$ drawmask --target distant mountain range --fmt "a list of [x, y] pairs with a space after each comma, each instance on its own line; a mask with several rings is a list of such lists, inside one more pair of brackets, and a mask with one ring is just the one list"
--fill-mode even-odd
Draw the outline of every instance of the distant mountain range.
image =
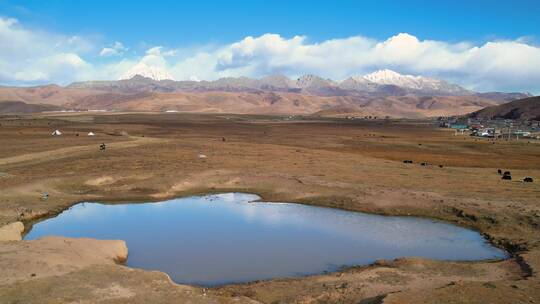
[[363, 96], [367, 97], [380, 96], [455, 96], [476, 95], [482, 97], [489, 95], [491, 100], [506, 101], [522, 98], [531, 97], [529, 93], [477, 93], [445, 81], [421, 76], [402, 75], [390, 70], [380, 70], [373, 73], [361, 76], [353, 76], [339, 82], [329, 79], [325, 79], [315, 75], [305, 75], [293, 80], [283, 75], [273, 75], [257, 79], [245, 77], [235, 78], [231, 77], [223, 78], [213, 81], [173, 81], [162, 71], [147, 69], [141, 69], [144, 75], [136, 74], [129, 78], [116, 81], [89, 81], [72, 83], [66, 88], [87, 89], [123, 93], [148, 92], [159, 92], [163, 93], [180, 92], [206, 92], [210, 91], [243, 92], [268, 91], [275, 92], [288, 92], [320, 96]]
[[350, 77], [342, 81], [336, 81], [319, 77], [315, 75], [305, 75], [294, 80], [282, 75], [272, 75], [258, 79], [243, 77], [234, 77], [223, 78], [213, 81], [175, 81], [158, 69], [150, 71], [147, 67], [141, 66], [129, 72], [135, 73], [140, 69], [145, 76], [138, 73], [127, 79], [112, 81], [89, 81], [73, 83], [65, 87], [54, 85], [31, 87], [0, 87], [0, 101], [21, 102], [40, 106], [7, 105], [3, 108], [10, 110], [38, 111], [49, 104], [59, 109], [92, 110], [139, 111], [169, 111], [256, 114], [292, 114], [334, 116], [383, 116], [416, 118], [438, 116], [461, 115], [517, 99], [531, 97], [529, 93], [505, 93], [501, 92], [479, 93], [471, 91], [445, 81], [420, 76], [402, 75], [389, 70], [382, 70], [367, 75]]

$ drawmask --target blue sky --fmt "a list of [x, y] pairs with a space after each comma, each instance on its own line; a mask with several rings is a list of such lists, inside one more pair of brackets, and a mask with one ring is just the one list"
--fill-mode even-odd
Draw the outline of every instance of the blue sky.
[[[11, 42], [23, 32], [54, 41], [54, 49], [12, 58], [0, 51], [0, 63], [12, 69], [25, 69], [24, 63], [37, 65], [41, 64], [50, 71], [21, 71], [18, 77], [0, 74], [0, 83], [21, 84], [48, 82], [64, 83], [89, 77], [116, 78], [125, 70], [141, 62], [164, 69], [179, 79], [201, 79], [243, 75], [257, 77], [267, 73], [281, 72], [293, 77], [303, 73], [318, 73], [325, 77], [342, 78], [380, 68], [391, 68], [403, 73], [420, 74], [447, 79], [468, 87], [481, 90], [519, 90], [540, 91], [534, 83], [539, 83], [540, 75], [530, 72], [528, 66], [536, 64], [540, 33], [540, 1], [534, 1], [337, 1], [144, 1], [26, 1], [0, 0], [0, 15], [11, 34], [0, 37], [2, 44]], [[405, 43], [405, 55], [410, 44], [418, 44], [417, 51], [406, 59], [395, 47], [393, 52], [381, 52], [389, 61], [372, 53], [382, 48], [376, 46], [401, 34], [406, 32], [395, 44], [401, 47]], [[323, 65], [313, 54], [328, 58], [327, 49], [347, 53], [352, 62], [335, 62], [336, 69]], [[63, 65], [70, 64], [69, 71], [52, 72], [51, 56]], [[466, 60], [485, 61], [485, 66], [478, 66], [482, 73], [471, 71]], [[440, 66], [428, 67], [433, 61], [449, 63], [450, 68]], [[271, 50], [275, 44], [284, 44], [281, 50]], [[503, 64], [517, 65], [506, 71]], [[284, 50], [290, 51], [289, 58], [280, 52]], [[250, 36], [256, 40], [252, 43], [244, 39]], [[331, 42], [336, 40], [342, 44], [334, 47]], [[364, 40], [350, 42], [354, 36]], [[493, 59], [497, 61], [494, 67], [488, 62]], [[370, 57], [371, 61], [354, 59]], [[508, 82], [505, 78], [505, 73], [512, 77]], [[492, 43], [498, 44], [493, 52]], [[106, 69], [108, 73], [96, 73]], [[413, 64], [414, 60], [423, 64]]]
[[540, 4], [538, 0], [496, 1], [467, 1], [463, 0], [445, 1], [298, 1], [107, 1], [103, 0], [85, 1], [38, 0], [30, 1], [5, 1], [0, 1], [0, 11], [3, 15], [17, 18], [23, 23], [36, 28], [46, 28], [52, 31], [75, 34], [101, 35], [130, 44], [144, 43], [173, 46], [214, 42], [222, 43], [235, 41], [247, 36], [259, 36], [266, 33], [277, 33], [283, 36], [305, 35], [316, 41], [346, 37], [361, 34], [365, 36], [382, 39], [401, 32], [411, 33], [422, 39], [453, 41], [485, 41], [489, 39], [514, 39], [525, 36], [537, 38], [540, 34]]

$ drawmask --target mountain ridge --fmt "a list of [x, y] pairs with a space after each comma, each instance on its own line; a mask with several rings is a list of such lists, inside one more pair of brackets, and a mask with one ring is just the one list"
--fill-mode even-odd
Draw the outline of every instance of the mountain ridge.
[[237, 77], [226, 77], [211, 81], [195, 81], [189, 80], [177, 81], [170, 79], [154, 78], [136, 74], [132, 78], [113, 81], [95, 81], [75, 82], [65, 87], [70, 88], [89, 89], [113, 92], [133, 93], [147, 91], [164, 92], [193, 92], [216, 91], [238, 92], [243, 91], [249, 92], [258, 91], [292, 92], [320, 96], [404, 96], [408, 95], [423, 96], [454, 96], [477, 95], [483, 97], [482, 94], [490, 94], [491, 98], [498, 101], [507, 101], [533, 96], [529, 94], [516, 92], [510, 93], [499, 92], [481, 93], [468, 90], [458, 85], [442, 80], [420, 76], [404, 75], [387, 69], [360, 76], [353, 76], [341, 81], [327, 79], [311, 74], [302, 75], [295, 80], [291, 79], [284, 75], [278, 74], [269, 75], [261, 78]]
[[[29, 104], [46, 104], [69, 110], [152, 111], [170, 111], [230, 113], [245, 114], [288, 114], [346, 116], [385, 116], [411, 118], [439, 116], [464, 115], [478, 110], [530, 95], [522, 93], [504, 93], [500, 92], [476, 93], [443, 81], [420, 76], [402, 75], [385, 69], [374, 74], [362, 76], [352, 76], [340, 82], [310, 74], [293, 79], [277, 74], [271, 75], [258, 79], [243, 77], [227, 77], [212, 81], [178, 81], [167, 79], [154, 80], [137, 74], [128, 79], [109, 81], [96, 81], [76, 82], [64, 87], [53, 85], [33, 87], [0, 87], [0, 100], [19, 101]], [[24, 109], [24, 105], [6, 108], [10, 111]], [[40, 107], [25, 107], [39, 111]]]

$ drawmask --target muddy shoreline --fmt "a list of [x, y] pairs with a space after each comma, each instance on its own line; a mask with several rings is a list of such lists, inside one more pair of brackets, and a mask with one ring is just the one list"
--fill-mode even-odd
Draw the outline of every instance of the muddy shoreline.
[[[527, 248], [516, 250], [516, 246], [505, 243], [493, 238], [489, 234], [477, 229], [475, 226], [460, 225], [457, 221], [449, 221], [442, 218], [435, 218], [418, 216], [413, 214], [401, 215], [393, 214], [389, 212], [375, 213], [371, 213], [360, 210], [351, 210], [329, 207], [324, 204], [313, 205], [307, 202], [286, 202], [288, 203], [340, 210], [393, 217], [411, 217], [438, 221], [470, 229], [479, 232], [490, 245], [504, 250], [509, 256], [504, 259], [488, 259], [468, 261], [458, 261], [464, 263], [475, 263], [480, 262], [484, 263], [497, 262], [511, 259], [516, 261], [520, 266], [525, 274], [522, 278], [532, 277], [532, 269], [523, 259], [520, 254], [527, 252]], [[76, 205], [82, 203], [89, 202], [107, 205], [126, 204], [136, 204], [155, 203], [180, 198], [186, 198], [196, 196], [202, 196], [227, 193], [233, 192], [238, 193], [244, 193], [233, 189], [229, 191], [203, 191], [186, 194], [179, 196], [174, 196], [157, 199], [150, 197], [146, 201], [143, 197], [133, 200], [127, 200], [121, 199], [97, 201], [78, 201], [58, 211], [56, 210], [44, 215], [38, 215], [32, 218], [21, 220], [26, 228], [21, 235], [23, 239], [31, 230], [33, 225], [42, 221], [53, 218]], [[302, 278], [324, 274], [329, 275], [333, 275], [348, 271], [352, 269], [361, 269], [376, 266], [377, 262], [369, 264], [345, 266], [335, 271], [325, 271], [319, 274], [315, 274], [296, 276], [293, 278]], [[275, 280], [286, 279], [284, 278], [274, 278], [276, 279], [261, 280], [239, 283], [222, 284], [210, 287], [196, 285], [174, 283], [181, 285], [187, 285], [195, 287], [211, 289], [217, 289], [229, 286], [240, 285], [248, 285], [257, 282], [267, 282]], [[260, 196], [252, 202], [261, 202], [270, 204], [279, 202], [265, 200], [261, 194], [255, 193], [245, 193]], [[125, 265], [127, 258], [122, 261], [117, 261], [118, 264]], [[398, 259], [403, 259], [408, 257], [399, 257]], [[448, 261], [440, 260], [442, 263]]]

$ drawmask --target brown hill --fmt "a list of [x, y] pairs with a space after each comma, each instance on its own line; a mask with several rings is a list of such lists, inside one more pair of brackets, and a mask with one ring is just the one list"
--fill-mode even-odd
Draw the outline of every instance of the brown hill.
[[334, 107], [322, 110], [316, 114], [323, 116], [333, 116], [337, 117], [352, 116], [364, 116], [368, 115], [381, 117], [388, 116], [393, 117], [416, 118], [461, 115], [472, 112], [485, 107], [498, 104], [498, 102], [474, 96], [440, 96], [428, 97], [406, 96], [391, 96], [387, 97], [380, 97], [360, 101], [346, 107]]
[[496, 101], [472, 95], [462, 96], [421, 96], [409, 95], [399, 96], [361, 95], [325, 96], [304, 94], [296, 92], [258, 91], [239, 91], [174, 92], [138, 91], [133, 92], [125, 91], [103, 91], [94, 89], [52, 86], [26, 88], [16, 87], [0, 87], [0, 100], [19, 101], [29, 104], [45, 104], [59, 106], [67, 109], [90, 110], [201, 112], [251, 114], [299, 114], [308, 115], [312, 114], [328, 116], [360, 116], [364, 115], [415, 118], [439, 116], [461, 115], [476, 111], [488, 106], [498, 105]]
[[379, 97], [371, 98], [348, 96], [315, 96], [293, 93], [259, 92], [210, 92], [192, 93], [145, 93], [129, 95], [102, 94], [85, 97], [74, 103], [70, 103], [68, 107], [83, 109], [99, 109], [129, 111], [168, 111], [191, 112], [233, 113], [244, 114], [302, 114], [307, 115], [317, 113], [318, 115], [331, 116], [366, 115], [416, 118], [437, 116], [462, 115], [489, 106], [498, 104], [497, 102], [472, 96], [423, 97], [409, 96]]
[[45, 85], [47, 86], [25, 87], [0, 87], [0, 101], [21, 101], [27, 103], [36, 104], [34, 103], [43, 104], [58, 105], [58, 106], [77, 101], [86, 96], [94, 95], [101, 92], [95, 90], [66, 88], [55, 85]]
[[488, 107], [478, 111], [472, 113], [468, 116], [475, 118], [479, 118], [490, 119], [497, 118], [521, 120], [540, 120], [540, 96], [533, 97], [517, 100], [501, 105]]
[[499, 92], [486, 92], [484, 93], [479, 93], [475, 94], [475, 95], [480, 97], [497, 101], [500, 101], [500, 103], [504, 103], [509, 102], [515, 100], [522, 99], [534, 96], [529, 93], [513, 92], [509, 93]]
[[34, 104], [29, 104], [19, 101], [0, 101], [0, 114], [26, 113], [35, 113], [47, 111], [54, 111], [61, 110], [61, 108], [57, 106], [52, 105]]

